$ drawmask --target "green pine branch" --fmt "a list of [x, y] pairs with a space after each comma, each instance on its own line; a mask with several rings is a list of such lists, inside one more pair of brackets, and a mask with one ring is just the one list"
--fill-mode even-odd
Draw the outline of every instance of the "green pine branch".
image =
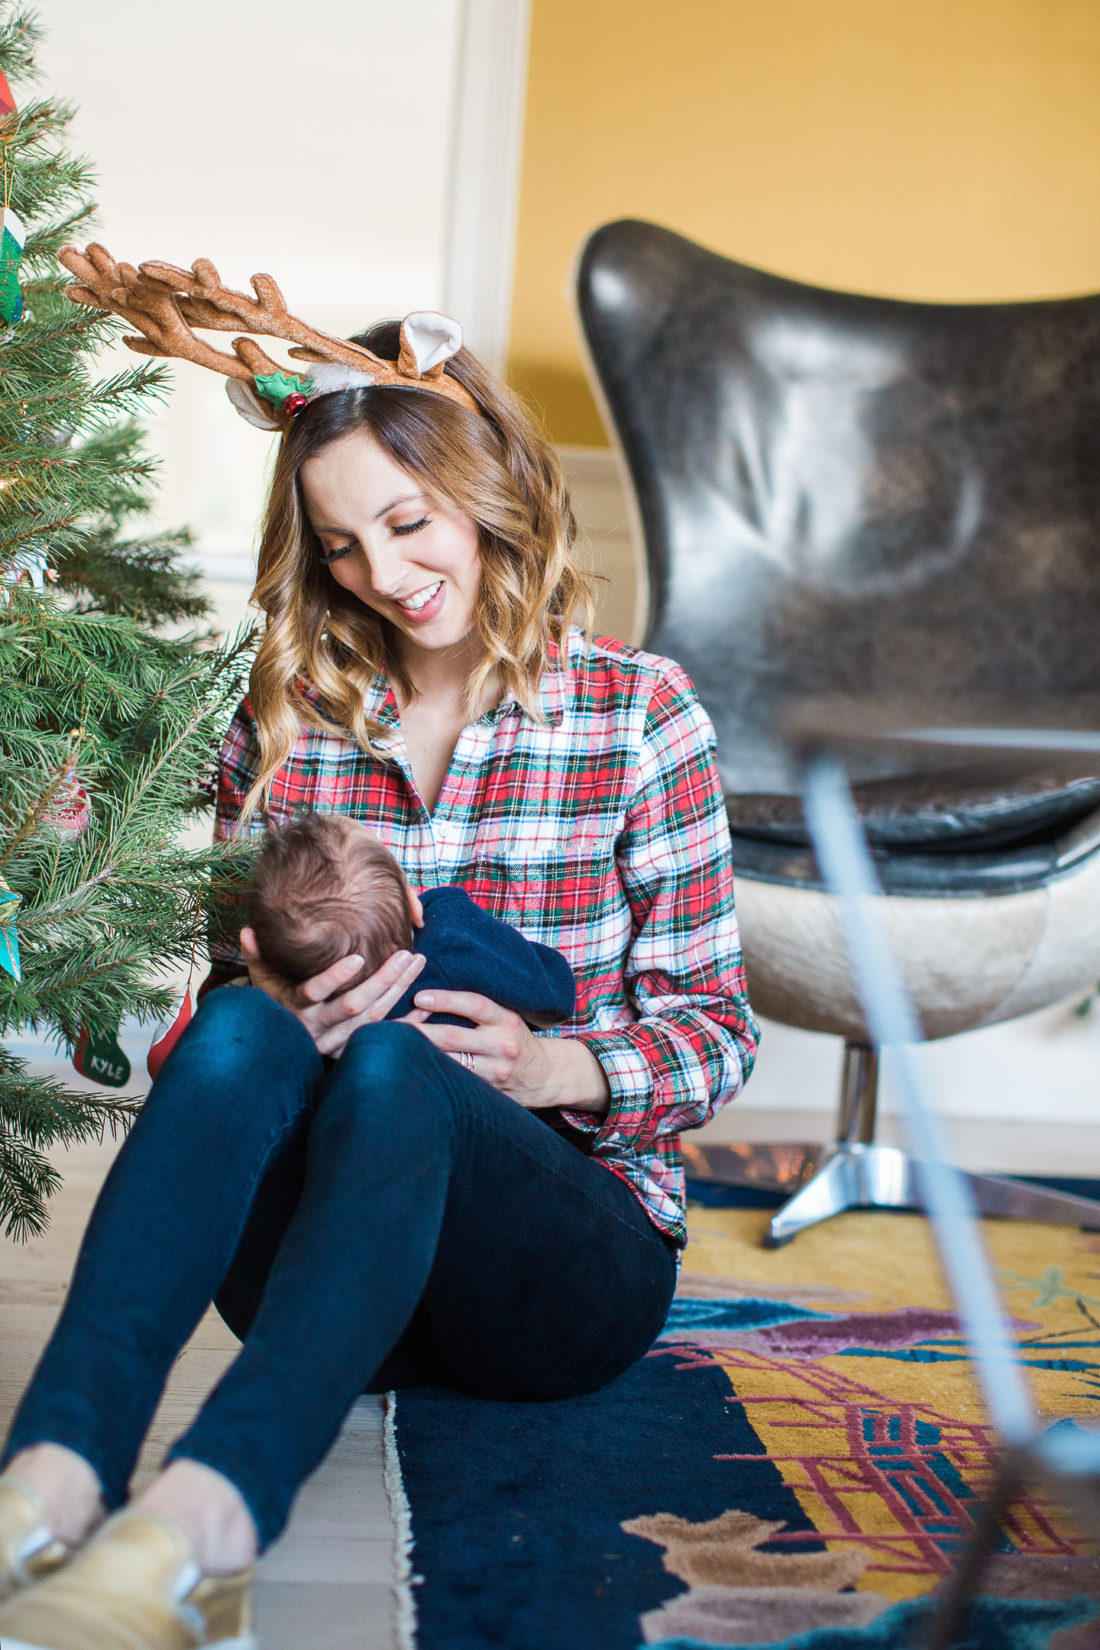
[[[246, 851], [231, 845], [183, 848], [181, 827], [208, 807], [216, 752], [248, 667], [246, 641], [216, 647], [201, 630], [210, 610], [187, 559], [190, 534], [146, 529], [157, 462], [146, 449], [142, 420], [170, 386], [167, 368], [148, 361], [105, 373], [97, 357], [122, 328], [115, 318], [75, 305], [64, 294], [70, 277], [56, 262], [61, 246], [88, 238], [94, 214], [92, 165], [66, 148], [73, 105], [57, 97], [30, 95], [40, 25], [32, 11], [0, 0], [0, 65], [21, 107], [4, 128], [11, 203], [28, 229], [20, 276], [25, 312], [16, 325], [0, 329], [0, 876], [15, 896], [22, 979], [0, 971], [0, 1040], [30, 1032], [69, 1052], [85, 1028], [94, 1036], [114, 1032], [127, 1017], [146, 1024], [169, 1007], [165, 970], [191, 959], [210, 912], [223, 912], [247, 875]], [[56, 1149], [126, 1125], [141, 1098], [83, 1093], [32, 1071], [0, 1041], [0, 1229], [17, 1239], [41, 1230], [59, 1178]], [[76, 835], [58, 812], [71, 779], [84, 788], [90, 812], [86, 830]], [[44, 557], [58, 581], [39, 593], [17, 577]]]

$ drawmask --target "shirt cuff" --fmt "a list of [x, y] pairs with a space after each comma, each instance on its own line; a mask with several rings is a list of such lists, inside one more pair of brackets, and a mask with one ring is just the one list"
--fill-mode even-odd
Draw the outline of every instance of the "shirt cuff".
[[648, 1111], [654, 1088], [653, 1072], [645, 1056], [632, 1040], [618, 1031], [589, 1034], [578, 1039], [586, 1045], [602, 1066], [610, 1087], [610, 1100], [606, 1112], [601, 1116], [561, 1107], [561, 1115], [573, 1128], [589, 1137], [593, 1152], [605, 1147], [609, 1153], [637, 1149], [642, 1131], [639, 1126]]

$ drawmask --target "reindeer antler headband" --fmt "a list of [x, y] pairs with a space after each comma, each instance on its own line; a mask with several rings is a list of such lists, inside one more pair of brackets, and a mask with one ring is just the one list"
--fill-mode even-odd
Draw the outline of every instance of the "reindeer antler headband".
[[[399, 358], [396, 364], [375, 356], [371, 351], [313, 328], [289, 314], [281, 290], [272, 277], [259, 273], [250, 278], [255, 297], [225, 287], [213, 262], [198, 258], [190, 272], [156, 260], [137, 266], [116, 262], [102, 245], [92, 243], [82, 255], [74, 246], [61, 249], [59, 260], [79, 281], [65, 289], [73, 301], [118, 314], [140, 333], [124, 340], [133, 351], [150, 356], [190, 360], [226, 376], [229, 397], [242, 417], [264, 430], [285, 429], [288, 418], [317, 396], [346, 388], [369, 386], [428, 389], [444, 395], [475, 412], [480, 411], [472, 396], [456, 379], [444, 374], [444, 364], [462, 345], [459, 324], [433, 312], [413, 312], [402, 322]], [[311, 364], [309, 374], [282, 369], [249, 335], [233, 338], [231, 355], [197, 337], [194, 328], [255, 334], [292, 343], [288, 355]]]

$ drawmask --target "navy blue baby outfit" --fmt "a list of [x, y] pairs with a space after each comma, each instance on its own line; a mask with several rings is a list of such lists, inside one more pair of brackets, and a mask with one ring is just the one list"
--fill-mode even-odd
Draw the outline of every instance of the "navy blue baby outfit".
[[[400, 1019], [413, 1010], [418, 992], [436, 989], [476, 992], [524, 1017], [537, 1017], [540, 1025], [560, 1023], [572, 1016], [575, 1004], [575, 980], [569, 964], [557, 950], [528, 939], [507, 924], [489, 915], [458, 886], [442, 886], [422, 893], [423, 927], [414, 931], [413, 951], [426, 957], [423, 970], [386, 1018]], [[452, 1014], [432, 1013], [430, 1022], [471, 1027], [474, 1022]]]

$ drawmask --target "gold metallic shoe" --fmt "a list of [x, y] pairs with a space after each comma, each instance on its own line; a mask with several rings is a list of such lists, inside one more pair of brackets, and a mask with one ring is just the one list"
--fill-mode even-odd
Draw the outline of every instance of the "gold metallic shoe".
[[255, 1650], [251, 1621], [251, 1588], [254, 1566], [226, 1575], [204, 1576], [192, 1557], [191, 1543], [183, 1529], [167, 1518], [134, 1510], [116, 1513], [66, 1566], [0, 1607], [0, 1643], [4, 1650]]
[[64, 1565], [72, 1555], [73, 1547], [53, 1536], [46, 1522], [45, 1503], [38, 1491], [14, 1477], [0, 1477], [0, 1602]]

